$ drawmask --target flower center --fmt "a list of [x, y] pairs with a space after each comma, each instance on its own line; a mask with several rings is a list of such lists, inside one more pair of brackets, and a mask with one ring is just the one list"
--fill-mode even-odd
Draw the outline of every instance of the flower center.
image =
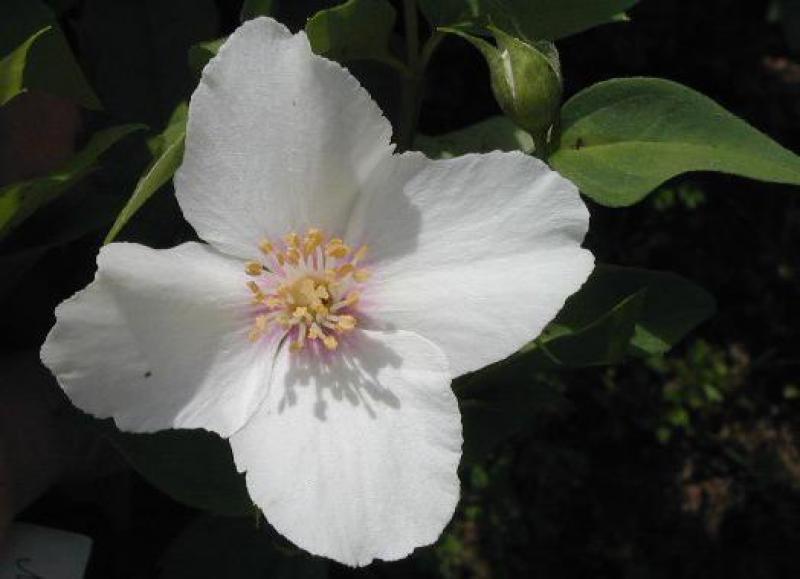
[[261, 260], [246, 262], [245, 272], [254, 278], [247, 282], [256, 308], [254, 324], [249, 334], [250, 341], [257, 341], [274, 328], [280, 328], [290, 338], [292, 351], [301, 351], [309, 342], [321, 344], [330, 351], [338, 348], [340, 336], [355, 329], [358, 323], [355, 310], [360, 297], [360, 286], [369, 278], [369, 271], [359, 266], [367, 252], [367, 246], [362, 246], [355, 252], [339, 238], [328, 238], [320, 229], [310, 229], [302, 236], [292, 232], [277, 242], [262, 240], [259, 247], [263, 256]]

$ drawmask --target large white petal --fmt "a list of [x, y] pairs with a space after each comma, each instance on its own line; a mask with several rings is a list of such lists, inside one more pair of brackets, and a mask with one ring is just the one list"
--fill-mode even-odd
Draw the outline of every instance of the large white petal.
[[593, 255], [580, 247], [588, 227], [589, 214], [575, 186], [538, 160], [519, 153], [495, 153], [468, 156], [442, 161], [431, 161], [416, 153], [397, 156], [393, 163], [384, 163], [353, 215], [347, 239], [370, 244], [374, 275], [365, 293], [364, 303], [369, 303], [371, 316], [385, 325], [419, 333], [437, 343], [446, 352], [454, 375], [467, 373], [506, 357], [537, 336], [563, 305], [567, 297], [578, 290], [593, 269]]
[[294, 36], [282, 25], [267, 17], [248, 21], [235, 31], [206, 67], [190, 104], [184, 161], [175, 178], [177, 197], [184, 214], [201, 237], [221, 250], [242, 257], [252, 256], [261, 238], [285, 235], [290, 228], [318, 227], [342, 236], [356, 195], [376, 164], [391, 153], [391, 126], [359, 82], [340, 65], [313, 54], [303, 31]]
[[242, 426], [255, 410], [267, 391], [276, 347], [275, 341], [252, 344], [248, 339], [248, 292], [241, 263], [215, 252], [207, 246], [191, 242], [168, 250], [155, 250], [136, 244], [119, 243], [103, 247], [98, 258], [98, 272], [92, 284], [56, 308], [56, 321], [42, 349], [42, 359], [76, 406], [98, 417], [113, 417], [122, 430], [145, 432], [169, 428], [204, 428], [227, 436]]
[[423, 338], [407, 332], [386, 333], [363, 331], [353, 335], [330, 357], [299, 356], [283, 350], [278, 355], [270, 393], [253, 419], [230, 439], [237, 467], [245, 472], [250, 496], [277, 530], [303, 549], [353, 566], [364, 565], [376, 558], [390, 560], [406, 557], [414, 548], [435, 542], [452, 515], [459, 497], [458, 465], [462, 438], [459, 410], [450, 382], [446, 359], [438, 347]]

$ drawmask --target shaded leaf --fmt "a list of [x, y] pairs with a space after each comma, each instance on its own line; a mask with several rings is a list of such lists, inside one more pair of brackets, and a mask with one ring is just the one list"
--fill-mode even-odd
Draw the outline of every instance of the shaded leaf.
[[630, 296], [644, 292], [644, 302], [628, 347], [628, 353], [638, 355], [655, 355], [665, 353], [699, 324], [713, 315], [716, 306], [713, 297], [697, 285], [675, 274], [664, 272], [599, 264], [579, 292], [570, 297], [548, 331], [555, 335], [572, 333], [583, 330], [601, 319]]
[[584, 193], [599, 203], [609, 206], [633, 205], [673, 176], [692, 171], [718, 171], [770, 182], [800, 185], [800, 158], [701, 94], [674, 82], [649, 78], [628, 78], [602, 82], [580, 93], [567, 102], [562, 111], [562, 133], [560, 146], [550, 158], [551, 165], [578, 185]]
[[487, 386], [459, 397], [459, 402], [464, 432], [463, 463], [472, 463], [480, 461], [502, 441], [536, 423], [539, 417], [565, 409], [566, 401], [556, 385], [544, 380], [528, 365], [518, 361], [490, 371], [479, 380]]
[[430, 136], [418, 135], [414, 144], [414, 148], [426, 154], [429, 158], [436, 159], [450, 158], [470, 153], [483, 153], [496, 150], [507, 151], [519, 150], [529, 154], [534, 151], [534, 143], [532, 137], [525, 131], [514, 124], [511, 120], [504, 116], [498, 115], [457, 131], [437, 136]]
[[0, 106], [4, 105], [16, 96], [26, 90], [24, 80], [24, 75], [29, 51], [31, 47], [37, 39], [50, 30], [50, 27], [45, 27], [32, 35], [18, 47], [0, 60]]
[[183, 103], [177, 107], [164, 131], [151, 142], [152, 161], [138, 181], [133, 193], [119, 215], [105, 239], [103, 243], [109, 243], [114, 240], [122, 229], [134, 215], [148, 200], [172, 178], [183, 159], [184, 145], [188, 107], [187, 103]]
[[620, 14], [632, 7], [639, 0], [420, 0], [420, 7], [428, 20], [435, 26], [445, 26], [468, 23], [483, 26], [491, 23], [509, 33], [530, 41], [547, 40], [556, 40], [573, 35], [596, 26], [620, 20]]
[[166, 430], [151, 434], [133, 434], [118, 431], [110, 421], [102, 421], [101, 429], [132, 466], [152, 484], [176, 500], [193, 507], [219, 514], [238, 516], [253, 513], [253, 507], [246, 489], [244, 479], [236, 470], [228, 442], [213, 433], [203, 430]]
[[382, 61], [392, 58], [388, 47], [389, 39], [396, 17], [395, 10], [387, 0], [349, 0], [343, 4], [318, 12], [308, 20], [305, 29], [314, 52], [340, 62], [362, 59], [370, 59]]
[[106, 108], [115, 118], [135, 120], [156, 127], [164, 126], [176, 107], [196, 87], [196, 79], [187, 66], [187, 55], [191, 45], [219, 36], [219, 15], [215, 0], [83, 0], [81, 21], [81, 49], [87, 60], [91, 62], [97, 91], [101, 94]]
[[240, 15], [241, 22], [261, 16], [272, 16], [278, 0], [244, 0]]
[[86, 147], [75, 155], [62, 167], [49, 175], [22, 182], [13, 183], [0, 189], [0, 239], [4, 238], [11, 231], [41, 207], [51, 202], [69, 189], [93, 169], [97, 158], [118, 141], [133, 132], [145, 128], [141, 125], [123, 125], [100, 131], [93, 135]]
[[189, 66], [193, 73], [199, 76], [208, 61], [216, 55], [220, 48], [228, 37], [225, 37], [199, 43], [192, 46], [189, 50], [188, 56]]
[[535, 363], [532, 358], [530, 362], [541, 368], [576, 367], [584, 367], [616, 364], [624, 359], [638, 323], [641, 319], [646, 299], [646, 287], [633, 294], [627, 296], [594, 321], [582, 327], [571, 329], [557, 323], [535, 343], [530, 356], [539, 357]]
[[328, 576], [327, 562], [297, 550], [283, 547], [275, 542], [263, 525], [259, 526], [254, 516], [249, 518], [228, 518], [203, 516], [190, 523], [169, 547], [161, 560], [161, 579], [221, 579], [225, 578], [248, 579], [323, 579]]
[[23, 43], [38, 31], [48, 27], [52, 30], [39, 38], [30, 48], [24, 73], [24, 84], [26, 88], [38, 90], [68, 99], [86, 108], [95, 110], [101, 108], [100, 102], [85, 77], [74, 57], [66, 38], [60, 28], [53, 12], [41, 0], [1, 0], [0, 5], [0, 54], [7, 54]]

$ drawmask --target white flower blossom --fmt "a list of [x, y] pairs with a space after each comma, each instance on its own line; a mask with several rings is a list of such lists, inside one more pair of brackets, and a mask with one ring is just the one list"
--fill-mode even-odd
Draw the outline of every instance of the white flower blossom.
[[176, 195], [184, 215], [206, 244], [188, 243], [162, 251], [131, 243], [114, 243], [101, 249], [95, 281], [56, 309], [57, 321], [42, 349], [42, 357], [74, 404], [97, 417], [113, 417], [120, 429], [141, 433], [172, 428], [204, 428], [229, 439], [237, 469], [245, 473], [250, 496], [276, 530], [307, 551], [354, 566], [404, 557], [417, 547], [434, 542], [452, 516], [459, 498], [458, 468], [462, 441], [461, 421], [450, 379], [509, 356], [537, 335], [592, 272], [593, 256], [580, 247], [588, 226], [588, 212], [574, 186], [538, 160], [519, 153], [474, 154], [435, 162], [418, 153], [394, 154], [390, 126], [368, 94], [344, 68], [312, 53], [305, 33], [293, 34], [272, 19], [258, 18], [240, 26], [206, 67], [190, 104], [184, 162], [176, 176]]

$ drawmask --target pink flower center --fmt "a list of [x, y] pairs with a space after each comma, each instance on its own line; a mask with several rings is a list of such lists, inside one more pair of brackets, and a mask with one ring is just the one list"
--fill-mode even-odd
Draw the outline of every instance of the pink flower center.
[[320, 229], [310, 229], [302, 237], [294, 232], [289, 234], [280, 242], [262, 241], [259, 245], [264, 259], [245, 263], [245, 272], [254, 278], [247, 283], [256, 306], [254, 323], [249, 335], [251, 341], [257, 341], [274, 327], [282, 328], [291, 341], [291, 350], [301, 351], [308, 342], [318, 341], [330, 351], [338, 348], [340, 335], [354, 330], [358, 324], [355, 310], [360, 297], [360, 287], [369, 278], [369, 270], [359, 267], [367, 252], [367, 246], [362, 246], [355, 252], [339, 238], [328, 238]]

